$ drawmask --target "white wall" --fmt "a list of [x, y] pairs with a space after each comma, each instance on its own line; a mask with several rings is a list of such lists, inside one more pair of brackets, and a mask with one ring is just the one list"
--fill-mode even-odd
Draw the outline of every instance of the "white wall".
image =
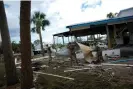
[[122, 10], [118, 13], [117, 17], [124, 17], [129, 16], [133, 16], [133, 8], [127, 8], [129, 9]]

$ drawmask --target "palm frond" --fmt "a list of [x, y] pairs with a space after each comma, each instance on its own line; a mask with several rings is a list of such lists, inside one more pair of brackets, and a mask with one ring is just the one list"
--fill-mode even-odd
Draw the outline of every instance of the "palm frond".
[[42, 23], [42, 30], [45, 30], [44, 28], [46, 28], [44, 27], [50, 25], [50, 24], [49, 20], [43, 20]]
[[37, 12], [34, 13], [35, 18], [40, 18], [40, 12], [39, 11]]
[[34, 16], [31, 20], [31, 23], [36, 24], [36, 18]]
[[42, 22], [42, 26], [46, 26], [50, 25], [50, 24], [49, 20], [43, 20]]
[[33, 27], [31, 30], [31, 32], [35, 33], [36, 31], [36, 27]]
[[45, 16], [47, 16], [43, 13], [40, 14], [40, 19], [45, 19]]

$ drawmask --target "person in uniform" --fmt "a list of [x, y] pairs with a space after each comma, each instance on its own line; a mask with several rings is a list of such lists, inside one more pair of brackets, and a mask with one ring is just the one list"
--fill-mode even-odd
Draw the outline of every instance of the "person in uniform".
[[46, 48], [47, 46], [47, 51], [49, 58], [49, 64], [48, 62], [49, 66], [52, 60], [52, 56], [51, 53], [52, 53], [51, 49], [48, 45], [47, 43]]
[[95, 58], [98, 58], [94, 61], [92, 61], [92, 63], [97, 64], [103, 62], [102, 53], [102, 52], [98, 46], [96, 46], [96, 49], [95, 49], [97, 53], [97, 57]]
[[78, 61], [76, 57], [75, 48], [76, 45], [73, 43], [68, 43], [67, 49], [68, 48], [69, 49], [69, 53], [71, 62], [71, 67], [73, 64], [74, 59], [75, 60], [78, 66]]

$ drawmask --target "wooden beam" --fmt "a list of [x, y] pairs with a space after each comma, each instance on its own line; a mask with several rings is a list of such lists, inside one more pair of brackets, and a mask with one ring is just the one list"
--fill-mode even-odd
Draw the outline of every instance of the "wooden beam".
[[32, 72], [38, 74], [42, 74], [55, 77], [67, 79], [72, 80], [74, 80], [74, 78], [66, 77], [58, 75], [48, 73], [38, 72]]
[[129, 67], [133, 67], [133, 65], [127, 64], [113, 64], [107, 63], [103, 63], [100, 65], [109, 66], [118, 66]]
[[87, 70], [92, 68], [82, 68], [80, 69], [74, 69], [68, 70], [64, 70], [64, 72], [70, 72], [82, 70]]

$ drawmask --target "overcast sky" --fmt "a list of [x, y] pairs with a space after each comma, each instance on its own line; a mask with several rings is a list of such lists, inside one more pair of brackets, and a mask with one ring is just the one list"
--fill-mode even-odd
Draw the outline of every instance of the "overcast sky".
[[[120, 10], [128, 8], [133, 7], [133, 0], [40, 0], [38, 1], [32, 0], [31, 14], [32, 14], [36, 11], [40, 11], [45, 13], [48, 20], [50, 21], [51, 25], [45, 28], [46, 30], [42, 32], [43, 40], [45, 42], [52, 42], [52, 35], [56, 33], [67, 31], [70, 29], [66, 29], [66, 26], [78, 23], [87, 22], [95, 20], [106, 19], [106, 17], [107, 13], [112, 12], [119, 12]], [[9, 1], [5, 0], [4, 2], [6, 10], [7, 17], [9, 26], [10, 34], [12, 42], [13, 40], [18, 42], [20, 39], [20, 31], [19, 26], [20, 2], [18, 1]], [[37, 39], [39, 39], [39, 36], [36, 34], [31, 33], [31, 38], [32, 42]]]

